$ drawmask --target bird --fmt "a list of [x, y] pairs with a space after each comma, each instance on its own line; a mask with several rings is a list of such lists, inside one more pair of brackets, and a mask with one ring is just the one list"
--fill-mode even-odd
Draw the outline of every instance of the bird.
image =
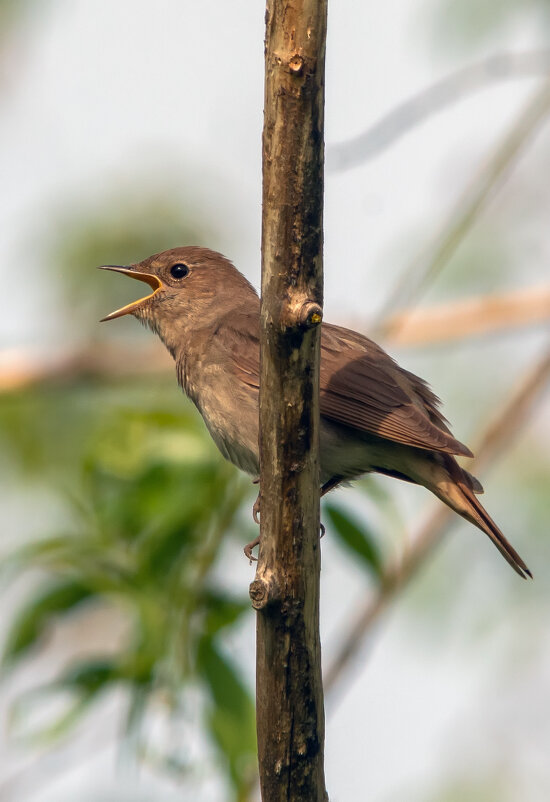
[[[532, 577], [530, 570], [476, 497], [484, 491], [479, 481], [456, 461], [456, 457], [474, 457], [470, 449], [455, 438], [440, 410], [440, 401], [425, 381], [397, 364], [380, 346], [359, 332], [322, 322], [321, 329], [320, 398], [320, 470], [321, 494], [369, 473], [379, 473], [425, 487], [449, 507], [486, 534], [521, 578]], [[175, 361], [178, 383], [197, 408], [222, 456], [257, 480], [259, 473], [260, 300], [254, 286], [220, 253], [200, 246], [185, 246], [163, 251], [132, 265], [102, 265], [103, 269], [118, 272], [148, 284], [153, 292], [105, 316], [101, 322], [131, 314], [158, 335]], [[258, 538], [245, 548], [248, 557]]]

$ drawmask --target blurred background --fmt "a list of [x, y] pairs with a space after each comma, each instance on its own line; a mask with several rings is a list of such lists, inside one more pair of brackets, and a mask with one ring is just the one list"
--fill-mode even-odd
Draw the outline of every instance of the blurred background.
[[[99, 325], [98, 318], [138, 296], [126, 280], [94, 270], [102, 263], [129, 263], [178, 244], [200, 244], [221, 250], [259, 287], [264, 7], [250, 2], [0, 0], [1, 212], [0, 266], [3, 287], [0, 338], [1, 589], [0, 798], [3, 802], [105, 802], [189, 799], [205, 802], [257, 800], [253, 695], [255, 623], [247, 593], [254, 575], [241, 550], [255, 534], [250, 512], [255, 488], [217, 454], [199, 417], [177, 387], [171, 362], [155, 339], [130, 318]], [[476, 450], [487, 508], [531, 567], [536, 581], [522, 583], [482, 534], [459, 520], [450, 520], [424, 490], [373, 477], [333, 494], [323, 503], [322, 634], [327, 710], [326, 771], [330, 799], [501, 802], [550, 798], [550, 560], [545, 545], [550, 514], [550, 407], [544, 393], [550, 371], [550, 181], [550, 6], [546, 0], [388, 0], [384, 5], [343, 0], [330, 6], [326, 86], [325, 318], [377, 338], [406, 367], [424, 376], [442, 398], [455, 435]]]

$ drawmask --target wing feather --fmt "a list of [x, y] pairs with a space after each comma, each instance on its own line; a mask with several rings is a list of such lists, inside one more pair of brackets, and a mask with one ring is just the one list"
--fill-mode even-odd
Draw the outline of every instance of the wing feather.
[[[375, 436], [418, 448], [458, 455], [473, 456], [468, 448], [453, 437], [438, 407], [439, 400], [422, 379], [403, 369], [378, 345], [356, 332], [328, 324], [323, 324], [320, 393], [321, 415], [330, 420]], [[259, 328], [257, 314], [243, 314], [236, 320], [221, 321], [217, 334], [237, 376], [241, 381], [255, 389], [259, 388]]]
[[358, 333], [324, 323], [322, 339], [321, 380], [321, 415], [336, 422], [392, 441], [419, 448], [460, 455], [471, 456], [470, 450], [452, 436], [438, 407], [439, 401], [423, 380], [408, 371], [404, 370], [376, 344]]

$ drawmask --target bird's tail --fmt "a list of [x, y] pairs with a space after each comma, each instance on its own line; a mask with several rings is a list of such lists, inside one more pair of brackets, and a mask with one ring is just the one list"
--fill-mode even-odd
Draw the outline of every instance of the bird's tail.
[[506, 560], [522, 578], [532, 577], [531, 572], [525, 563], [503, 534], [476, 497], [474, 492], [475, 488], [469, 476], [451, 456], [444, 460], [447, 476], [445, 480], [426, 485], [445, 503], [464, 518], [488, 535], [497, 548]]

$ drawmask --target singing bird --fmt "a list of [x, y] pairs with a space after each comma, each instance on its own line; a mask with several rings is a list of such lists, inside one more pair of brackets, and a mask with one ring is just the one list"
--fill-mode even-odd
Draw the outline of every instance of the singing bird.
[[[439, 408], [439, 401], [423, 379], [400, 367], [380, 346], [357, 332], [323, 322], [321, 340], [320, 397], [320, 457], [322, 492], [373, 471], [426, 487], [453, 510], [487, 534], [510, 565], [524, 578], [532, 573], [475, 496], [484, 491], [479, 481], [457, 463], [455, 456], [473, 457], [471, 451], [453, 436]], [[107, 321], [130, 313], [156, 332], [174, 359], [179, 383], [198, 409], [222, 455], [251, 476], [259, 476], [259, 360], [260, 300], [254, 288], [226, 257], [206, 248], [191, 246], [164, 251], [130, 266], [106, 265], [102, 268], [125, 274], [148, 284], [153, 292], [102, 318]]]

